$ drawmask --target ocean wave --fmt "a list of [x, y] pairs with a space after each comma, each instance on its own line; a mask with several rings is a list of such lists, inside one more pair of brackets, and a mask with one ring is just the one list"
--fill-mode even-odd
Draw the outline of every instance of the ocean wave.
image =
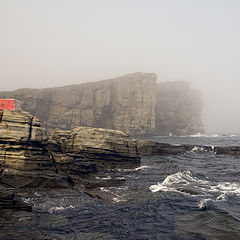
[[204, 196], [205, 200], [201, 200], [200, 204], [202, 207], [208, 198], [215, 201], [226, 201], [226, 196], [231, 195], [235, 195], [240, 196], [240, 183], [232, 182], [213, 182], [206, 180], [202, 180], [194, 176], [191, 171], [187, 170], [187, 171], [180, 172], [167, 176], [162, 183], [159, 183], [155, 185], [151, 185], [149, 188], [150, 191], [155, 192], [161, 191], [168, 192], [179, 192], [190, 195], [195, 196]]
[[157, 185], [153, 185], [148, 188], [153, 192], [164, 191], [179, 191], [179, 189], [190, 185], [195, 186], [201, 184], [201, 185], [210, 183], [207, 181], [201, 180], [197, 178], [192, 175], [191, 171], [187, 170], [188, 171], [178, 172], [177, 173], [167, 176], [165, 179], [162, 183], [158, 183]]

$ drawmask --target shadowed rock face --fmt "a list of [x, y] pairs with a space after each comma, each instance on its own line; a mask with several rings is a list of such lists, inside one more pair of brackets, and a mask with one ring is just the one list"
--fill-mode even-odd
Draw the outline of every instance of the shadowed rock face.
[[79, 126], [86, 126], [111, 129], [120, 130], [128, 134], [135, 135], [168, 135], [171, 133], [177, 135], [195, 134], [203, 131], [203, 125], [201, 119], [201, 113], [202, 103], [200, 94], [191, 90], [189, 84], [185, 82], [178, 82], [160, 83], [156, 85], [156, 74], [150, 73], [135, 73], [118, 78], [90, 83], [55, 88], [43, 89], [23, 89], [11, 92], [6, 92], [0, 93], [0, 98], [15, 98], [22, 101], [24, 110], [28, 111], [39, 118], [46, 129], [51, 130], [58, 128], [64, 130], [70, 130]]
[[198, 133], [203, 133], [204, 129], [203, 124], [201, 118], [202, 104], [203, 106], [200, 93], [191, 89], [189, 83], [185, 82], [166, 82], [157, 84], [156, 107], [156, 135], [167, 135], [171, 134], [176, 135], [188, 135]]

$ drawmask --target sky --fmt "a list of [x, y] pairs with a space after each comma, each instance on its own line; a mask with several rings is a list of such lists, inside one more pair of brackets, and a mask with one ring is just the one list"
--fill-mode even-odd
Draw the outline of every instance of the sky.
[[0, 91], [13, 90], [20, 88], [40, 88], [53, 87], [112, 78], [135, 72], [153, 72], [157, 74], [159, 82], [170, 81], [190, 81], [193, 88], [199, 89], [202, 93], [204, 102], [203, 115], [202, 115], [206, 131], [213, 133], [240, 133], [240, 26], [240, 0], [234, 0], [0, 0]]

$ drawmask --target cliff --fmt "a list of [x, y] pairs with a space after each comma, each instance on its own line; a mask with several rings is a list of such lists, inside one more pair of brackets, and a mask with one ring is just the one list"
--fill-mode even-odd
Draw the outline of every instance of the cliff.
[[199, 133], [203, 133], [204, 129], [203, 124], [201, 118], [201, 113], [203, 104], [200, 92], [191, 89], [189, 82], [165, 82], [157, 84], [156, 105], [156, 135], [167, 135], [171, 134], [176, 135], [187, 135]]
[[177, 135], [195, 134], [199, 132], [203, 132], [203, 125], [201, 119], [201, 113], [202, 103], [200, 94], [193, 91], [188, 83], [182, 82], [156, 83], [156, 75], [152, 73], [134, 73], [114, 79], [76, 85], [55, 88], [43, 89], [21, 89], [16, 91], [0, 93], [0, 98], [15, 98], [22, 101], [23, 105], [23, 110], [28, 111], [39, 118], [46, 129], [51, 130], [58, 128], [64, 130], [70, 130], [79, 126], [86, 126], [119, 130], [132, 135], [168, 135], [171, 133]]
[[118, 78], [91, 83], [56, 88], [44, 89], [23, 89], [11, 92], [0, 93], [0, 98], [15, 98], [22, 101], [23, 105], [23, 110], [28, 111], [39, 118], [46, 129], [53, 129], [57, 128], [66, 130], [70, 130], [78, 126], [87, 126], [122, 130], [128, 134], [138, 135], [151, 134], [155, 129], [155, 108], [156, 98], [155, 94], [156, 78], [156, 74], [146, 73], [135, 73]]

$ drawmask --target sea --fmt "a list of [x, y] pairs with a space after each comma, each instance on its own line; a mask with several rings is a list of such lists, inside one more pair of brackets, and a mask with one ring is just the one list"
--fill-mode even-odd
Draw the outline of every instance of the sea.
[[[105, 172], [107, 178], [125, 178], [125, 185], [118, 187], [104, 187], [100, 189], [111, 197], [109, 201], [91, 197], [79, 190], [37, 190], [30, 196], [23, 197], [24, 202], [33, 203], [33, 212], [13, 211], [6, 212], [4, 216], [0, 217], [0, 239], [48, 239], [71, 240], [99, 240], [129, 239], [150, 240], [156, 239], [163, 240], [240, 240], [240, 156], [219, 155], [206, 151], [198, 146], [192, 150], [180, 155], [142, 157], [141, 166], [132, 170], [123, 170], [117, 169], [113, 172]], [[165, 137], [157, 136], [147, 140], [175, 144], [182, 144], [218, 146], [240, 146], [240, 135], [219, 135], [215, 134], [203, 135], [198, 135], [177, 137], [173, 136]]]

